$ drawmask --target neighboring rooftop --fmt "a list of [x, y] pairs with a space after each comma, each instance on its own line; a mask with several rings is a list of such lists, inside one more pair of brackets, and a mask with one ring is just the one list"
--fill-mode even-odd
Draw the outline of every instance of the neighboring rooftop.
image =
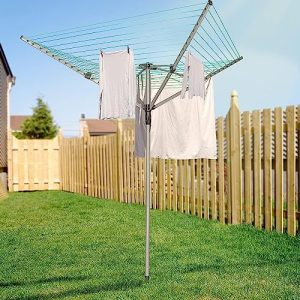
[[21, 130], [21, 126], [24, 122], [24, 121], [32, 116], [29, 115], [11, 115], [10, 118], [10, 126], [12, 131], [19, 131]]
[[90, 136], [98, 136], [110, 134], [115, 134], [117, 131], [117, 126], [116, 122], [109, 120], [89, 119], [81, 119], [81, 122], [85, 122], [86, 125]]
[[8, 75], [13, 78], [14, 78], [14, 77], [11, 70], [6, 57], [3, 49], [1, 43], [0, 44], [0, 60], [1, 60], [4, 67], [6, 71], [7, 75]]

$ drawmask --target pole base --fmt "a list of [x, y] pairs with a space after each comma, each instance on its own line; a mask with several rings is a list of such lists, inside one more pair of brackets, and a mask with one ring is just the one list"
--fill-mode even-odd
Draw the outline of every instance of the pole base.
[[145, 281], [148, 281], [146, 282], [150, 281], [150, 276], [146, 276], [145, 274]]

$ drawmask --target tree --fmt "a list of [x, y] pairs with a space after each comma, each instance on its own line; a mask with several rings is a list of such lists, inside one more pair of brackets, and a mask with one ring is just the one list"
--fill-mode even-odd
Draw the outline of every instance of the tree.
[[25, 120], [21, 127], [21, 132], [15, 133], [15, 136], [20, 139], [51, 139], [56, 136], [58, 132], [58, 126], [54, 123], [52, 115], [50, 110], [47, 104], [39, 97], [37, 100], [37, 105], [33, 109], [33, 113], [31, 117]]

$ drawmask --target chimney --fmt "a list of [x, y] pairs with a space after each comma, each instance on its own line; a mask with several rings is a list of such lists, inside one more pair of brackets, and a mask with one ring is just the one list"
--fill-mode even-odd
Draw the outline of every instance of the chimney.
[[81, 114], [81, 119], [85, 119], [85, 114]]

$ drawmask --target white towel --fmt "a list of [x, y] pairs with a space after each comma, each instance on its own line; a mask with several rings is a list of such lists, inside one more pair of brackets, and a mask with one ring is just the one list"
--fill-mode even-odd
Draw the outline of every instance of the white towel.
[[[200, 158], [215, 159], [217, 150], [216, 141], [215, 115], [214, 108], [214, 93], [212, 80], [206, 83], [207, 92], [204, 100], [201, 96], [190, 98], [187, 96], [182, 100], [180, 96], [174, 99], [154, 110], [152, 114], [151, 139], [151, 157], [155, 157], [165, 159], [196, 159]], [[140, 121], [136, 115], [136, 155], [140, 157], [144, 157], [145, 145], [145, 137], [144, 114], [142, 111]], [[159, 98], [158, 102], [177, 92], [175, 89], [165, 89]], [[155, 94], [156, 90], [151, 92]]]
[[137, 92], [136, 81], [136, 76], [133, 51], [130, 49], [128, 50], [108, 53], [102, 52], [100, 55], [100, 95], [101, 99], [100, 108], [100, 115], [101, 119], [122, 119], [133, 118], [135, 114], [135, 101]]
[[187, 54], [185, 64], [184, 74], [182, 87], [181, 98], [185, 98], [187, 87], [188, 89], [188, 98], [193, 98], [194, 96], [198, 96], [204, 99], [205, 89], [205, 79], [204, 66], [201, 60], [200, 60], [189, 51]]

